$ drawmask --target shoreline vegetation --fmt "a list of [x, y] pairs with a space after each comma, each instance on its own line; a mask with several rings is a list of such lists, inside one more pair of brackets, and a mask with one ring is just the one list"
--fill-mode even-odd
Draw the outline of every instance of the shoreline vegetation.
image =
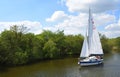
[[[59, 31], [54, 32], [47, 30], [43, 30], [43, 32], [41, 33], [36, 35], [32, 33], [28, 33], [28, 29], [22, 25], [20, 26], [14, 25], [10, 27], [10, 30], [4, 30], [0, 35], [0, 65], [8, 66], [12, 66], [25, 65], [30, 64], [35, 62], [39, 62], [45, 60], [53, 59], [64, 58], [65, 56], [74, 55], [79, 55], [82, 47], [82, 45], [84, 38], [81, 34], [75, 35], [64, 35], [64, 31], [57, 30]], [[105, 36], [100, 34], [101, 41], [104, 53], [107, 54], [112, 52], [113, 51], [119, 51], [120, 49], [120, 37], [110, 39]]]

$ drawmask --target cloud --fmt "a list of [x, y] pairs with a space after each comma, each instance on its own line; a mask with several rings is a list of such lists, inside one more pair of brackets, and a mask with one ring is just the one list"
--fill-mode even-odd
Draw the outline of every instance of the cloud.
[[4, 31], [5, 29], [9, 30], [10, 26], [16, 25], [19, 26], [23, 25], [29, 29], [29, 33], [30, 32], [37, 34], [40, 33], [42, 30], [42, 26], [40, 22], [34, 21], [18, 21], [16, 22], [0, 22], [0, 32]]
[[119, 23], [114, 23], [106, 26], [105, 28], [106, 30], [115, 31], [120, 31], [120, 18], [118, 22]]
[[95, 14], [93, 15], [95, 23], [95, 25], [100, 26], [104, 26], [109, 24], [114, 23], [114, 22], [116, 18], [114, 15], [112, 15], [104, 13], [99, 13], [101, 14]]
[[120, 24], [119, 23], [115, 24], [117, 23], [113, 24], [111, 24], [105, 27], [106, 30], [115, 31], [120, 31]]
[[66, 0], [66, 6], [67, 6], [69, 11], [72, 12], [88, 12], [89, 5], [94, 11], [94, 12], [99, 13], [97, 12], [102, 12], [110, 10], [118, 9], [119, 7], [118, 6], [120, 5], [120, 1], [118, 0]]
[[[81, 13], [76, 16], [72, 15], [68, 15], [64, 13], [64, 14], [68, 16], [64, 19], [63, 20], [63, 21], [56, 24], [52, 26], [42, 26], [42, 24], [40, 22], [36, 21], [25, 21], [9, 22], [0, 22], [0, 32], [3, 31], [5, 30], [3, 29], [8, 29], [11, 27], [9, 26], [15, 25], [19, 25], [17, 26], [23, 25], [29, 29], [31, 29], [28, 31], [36, 34], [37, 34], [41, 33], [43, 29], [46, 30], [50, 30], [54, 32], [58, 30], [64, 30], [64, 33], [68, 35], [69, 34], [80, 34], [85, 35], [86, 27], [88, 24], [88, 14], [84, 13]], [[95, 14], [93, 15], [96, 27], [97, 26], [102, 26], [105, 24], [111, 23], [110, 22], [115, 20], [115, 17], [112, 15], [107, 14], [103, 13], [101, 14]], [[118, 23], [109, 25], [105, 27], [106, 31], [102, 32], [104, 31], [101, 31], [98, 29], [99, 32], [101, 32], [106, 35], [110, 37], [114, 37], [119, 36], [120, 26], [119, 27], [120, 23], [120, 19]], [[113, 31], [110, 31], [111, 30]]]
[[105, 31], [101, 34], [105, 34], [107, 37], [112, 38], [120, 37], [120, 31]]
[[103, 33], [108, 37], [113, 38], [120, 37], [120, 18], [119, 21], [116, 23], [111, 24], [106, 26], [105, 28], [106, 32]]
[[[49, 29], [49, 30], [56, 31], [56, 30], [64, 30], [64, 32], [65, 34], [80, 34], [83, 31], [84, 26], [86, 26], [88, 24], [86, 23], [87, 22], [87, 14], [82, 13], [77, 16], [72, 16], [72, 15], [70, 15], [67, 17], [67, 19], [63, 19], [63, 22], [60, 22], [53, 26], [49, 26], [43, 29]], [[85, 22], [86, 21], [86, 22]]]
[[[74, 13], [71, 13], [67, 14], [63, 11], [55, 11], [51, 17], [46, 19], [47, 22], [58, 22], [56, 23], [52, 26], [47, 26], [43, 28], [45, 29], [49, 29], [47, 30], [55, 31], [59, 29], [60, 30], [64, 30], [64, 33], [67, 34], [80, 34], [84, 35], [85, 33], [86, 26], [88, 25], [88, 14], [89, 6], [91, 7], [93, 14], [94, 12], [93, 16], [95, 24], [99, 32], [105, 34], [106, 36], [111, 38], [114, 37], [120, 36], [118, 31], [119, 29], [120, 28], [116, 28], [120, 25], [118, 24], [119, 23], [115, 24], [115, 21], [117, 21], [117, 16], [116, 18], [115, 13], [114, 14], [110, 14], [110, 12], [114, 10], [114, 12], [116, 11], [115, 10], [119, 9], [120, 1], [118, 0], [88, 0], [90, 1], [86, 0], [61, 0], [61, 5], [63, 5], [63, 3], [66, 7], [67, 5], [68, 11], [69, 12], [75, 12], [76, 14], [76, 11], [78, 15], [74, 15]], [[73, 15], [68, 15], [71, 14]]]
[[68, 18], [67, 14], [64, 13], [64, 11], [55, 11], [51, 17], [46, 19], [46, 21], [51, 22], [57, 21], [61, 21]]
[[[49, 26], [43, 29], [49, 29], [47, 30], [55, 31], [59, 29], [60, 30], [64, 30], [64, 33], [67, 34], [75, 34], [73, 35], [78, 34], [86, 35], [85, 34], [86, 26], [88, 26], [88, 14], [86, 13], [80, 13], [80, 14], [76, 16], [72, 15], [66, 15], [68, 16], [67, 19], [64, 19], [63, 22], [60, 22], [53, 26]], [[100, 14], [95, 14], [93, 15], [96, 27], [97, 26], [103, 26], [106, 24], [112, 23], [110, 22], [115, 20], [115, 16], [113, 15], [111, 15], [104, 13]]]

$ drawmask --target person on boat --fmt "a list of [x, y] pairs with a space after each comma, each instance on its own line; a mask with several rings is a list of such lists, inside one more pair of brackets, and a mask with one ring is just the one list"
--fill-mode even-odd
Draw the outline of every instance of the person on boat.
[[101, 59], [101, 57], [100, 56], [96, 56], [97, 59]]

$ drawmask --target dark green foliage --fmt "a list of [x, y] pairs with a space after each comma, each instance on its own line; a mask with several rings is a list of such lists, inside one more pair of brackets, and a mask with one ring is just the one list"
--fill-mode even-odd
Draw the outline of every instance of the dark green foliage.
[[[83, 36], [81, 35], [64, 35], [64, 31], [59, 31], [59, 30], [55, 32], [54, 33], [48, 30], [44, 30], [41, 34], [35, 35], [32, 33], [27, 33], [28, 29], [27, 28], [23, 26], [19, 26], [13, 25], [14, 26], [10, 27], [10, 30], [5, 30], [1, 33], [0, 38], [0, 64], [11, 65], [20, 65], [30, 63], [34, 61], [40, 61], [46, 59], [54, 59], [63, 57], [67, 55], [69, 55], [80, 54], [80, 53], [82, 46], [83, 40]], [[109, 39], [102, 35], [101, 38], [102, 46], [105, 53], [107, 53], [111, 52], [112, 48], [115, 47], [120, 48], [120, 38], [113, 39]], [[113, 41], [114, 39], [114, 43]]]
[[116, 46], [116, 50], [120, 52], [120, 37], [119, 37], [115, 39]]
[[10, 30], [6, 30], [1, 33], [0, 40], [0, 64], [13, 65], [19, 65], [23, 64], [30, 63], [37, 60], [52, 59], [59, 58], [65, 55], [70, 54], [76, 54], [80, 53], [81, 48], [83, 39], [84, 38], [80, 35], [75, 36], [71, 35], [66, 36], [64, 35], [64, 31], [59, 31], [59, 30], [55, 32], [54, 33], [48, 30], [44, 30], [41, 34], [35, 35], [31, 33], [27, 33], [27, 29], [28, 30], [26, 27], [22, 26], [12, 25], [14, 26], [10, 27]]
[[79, 54], [81, 50], [82, 46], [83, 38], [81, 35], [72, 36], [74, 35], [70, 35], [66, 36], [65, 40], [66, 50], [64, 50], [68, 53], [66, 54]]
[[110, 53], [112, 50], [109, 44], [108, 39], [105, 35], [101, 35], [101, 40], [102, 46], [104, 53]]
[[110, 39], [105, 36], [106, 35], [101, 35], [101, 40], [104, 53], [110, 53], [116, 51], [118, 52], [120, 49], [119, 50], [120, 46], [120, 41], [119, 37], [117, 38], [112, 38]]
[[56, 43], [51, 40], [48, 40], [48, 42], [46, 42], [43, 49], [45, 59], [46, 58], [51, 58], [49, 59], [56, 58], [59, 54], [59, 49], [57, 49], [56, 44]]

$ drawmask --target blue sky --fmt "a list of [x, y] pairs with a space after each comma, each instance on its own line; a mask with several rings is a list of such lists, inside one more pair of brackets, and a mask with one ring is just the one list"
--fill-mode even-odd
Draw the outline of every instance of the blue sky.
[[67, 34], [82, 34], [84, 35], [86, 25], [87, 27], [88, 14], [88, 10], [89, 6], [90, 6], [92, 10], [95, 23], [99, 32], [106, 35], [108, 37], [112, 38], [120, 36], [120, 18], [119, 20], [120, 12], [120, 1], [118, 0], [2, 0], [0, 3], [0, 32], [3, 31], [5, 30], [3, 29], [9, 29], [9, 27], [16, 24], [16, 25], [20, 25], [23, 24], [29, 28], [30, 28], [30, 32], [37, 34], [41, 33], [43, 29], [47, 30], [56, 31], [59, 29], [60, 30], [64, 30], [64, 33]]
[[50, 0], [2, 0], [0, 3], [1, 14], [0, 15], [1, 18], [0, 21], [20, 21], [25, 20], [40, 21], [45, 21], [43, 20], [53, 14], [55, 10], [64, 10], [64, 7], [60, 6], [58, 2], [53, 0], [52, 1]]

